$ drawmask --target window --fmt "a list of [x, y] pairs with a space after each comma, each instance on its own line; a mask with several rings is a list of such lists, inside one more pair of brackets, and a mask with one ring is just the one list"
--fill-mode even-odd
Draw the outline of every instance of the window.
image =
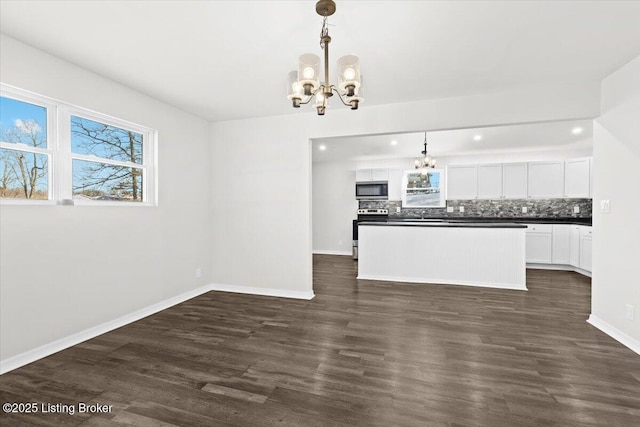
[[23, 199], [46, 200], [50, 198], [50, 180], [51, 150], [49, 150], [48, 124], [49, 108], [45, 105], [41, 105], [23, 100], [10, 98], [2, 96], [0, 100], [0, 197], [10, 199]]
[[402, 206], [412, 208], [440, 208], [446, 206], [443, 188], [444, 188], [443, 178], [444, 174], [442, 170], [438, 169], [422, 169], [418, 170], [409, 170], [404, 172], [402, 190]]
[[2, 84], [0, 102], [0, 197], [3, 203], [34, 203], [45, 200], [52, 204], [73, 198], [75, 204], [153, 204], [155, 191], [154, 159], [156, 132], [144, 127], [34, 95]]

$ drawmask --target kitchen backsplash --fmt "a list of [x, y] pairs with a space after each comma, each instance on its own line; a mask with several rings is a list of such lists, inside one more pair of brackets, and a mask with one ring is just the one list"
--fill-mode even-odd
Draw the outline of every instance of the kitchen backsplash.
[[[453, 207], [453, 212], [447, 212], [447, 208], [401, 208], [401, 201], [369, 201], [363, 200], [359, 201], [359, 208], [388, 208], [390, 217], [398, 217], [415, 218], [422, 217], [426, 218], [433, 217], [520, 217], [543, 218], [562, 218], [566, 217], [587, 218], [592, 217], [592, 199], [513, 199], [477, 200], [455, 200], [447, 201], [447, 207]], [[579, 213], [574, 213], [574, 207], [579, 207]], [[464, 212], [459, 211], [460, 206], [464, 206]], [[527, 213], [522, 212], [523, 207], [527, 207]], [[400, 212], [396, 212], [400, 206]]]

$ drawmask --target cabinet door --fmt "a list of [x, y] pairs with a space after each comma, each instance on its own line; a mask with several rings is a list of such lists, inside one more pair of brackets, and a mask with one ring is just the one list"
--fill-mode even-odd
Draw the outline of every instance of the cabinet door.
[[570, 249], [571, 243], [570, 239], [571, 227], [570, 225], [553, 225], [553, 237], [552, 260], [553, 264], [570, 264]]
[[401, 169], [389, 169], [388, 176], [388, 199], [392, 201], [398, 201], [402, 199], [402, 180], [403, 174]]
[[464, 199], [473, 199], [477, 198], [477, 165], [471, 165], [469, 166], [451, 166], [447, 167], [447, 200]]
[[539, 263], [550, 264], [552, 261], [552, 226], [544, 224], [538, 224], [534, 225], [528, 225], [526, 233], [526, 262], [533, 263]]
[[374, 181], [388, 181], [389, 177], [389, 173], [388, 169], [371, 169], [371, 180]]
[[581, 226], [580, 229], [580, 268], [587, 271], [592, 272], [592, 227], [586, 226]]
[[496, 164], [494, 165], [478, 165], [478, 199], [497, 199], [502, 197], [502, 164]]
[[537, 162], [528, 164], [528, 196], [532, 198], [560, 198], [564, 196], [564, 162], [560, 161], [552, 161], [550, 162]]
[[527, 164], [525, 163], [502, 164], [503, 176], [503, 197], [512, 199], [519, 198], [527, 198]]
[[565, 197], [574, 198], [588, 198], [590, 194], [590, 158], [583, 158], [581, 159], [573, 159], [565, 161], [565, 177], [564, 181], [565, 193]]
[[580, 267], [580, 226], [572, 225], [570, 231], [570, 259], [569, 264], [575, 267]]
[[356, 172], [356, 182], [360, 182], [371, 181], [371, 169], [357, 169]]

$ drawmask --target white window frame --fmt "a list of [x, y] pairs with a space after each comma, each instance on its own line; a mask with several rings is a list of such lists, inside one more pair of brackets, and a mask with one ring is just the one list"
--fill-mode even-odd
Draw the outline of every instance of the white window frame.
[[[8, 143], [0, 141], [0, 148], [48, 155], [48, 200], [1, 198], [0, 205], [53, 205], [57, 204], [81, 206], [157, 206], [157, 131], [148, 127], [59, 101], [1, 83], [0, 84], [0, 95], [9, 98], [47, 108], [47, 148], [30, 147], [23, 144]], [[141, 202], [73, 199], [73, 185], [72, 168], [74, 159], [95, 162], [117, 166], [131, 167], [142, 170], [143, 198]], [[143, 157], [141, 164], [132, 162], [112, 160], [91, 155], [71, 153], [71, 115], [142, 134]]]
[[10, 98], [19, 101], [42, 107], [46, 109], [46, 140], [47, 144], [46, 148], [32, 147], [25, 144], [9, 143], [2, 140], [2, 136], [0, 134], [0, 148], [10, 150], [48, 155], [47, 167], [48, 195], [47, 200], [37, 199], [20, 199], [0, 198], [0, 204], [41, 205], [51, 205], [56, 204], [57, 186], [57, 182], [55, 174], [55, 157], [58, 150], [57, 141], [58, 143], [57, 118], [57, 105], [48, 99], [17, 88], [2, 84], [0, 87], [0, 96]]

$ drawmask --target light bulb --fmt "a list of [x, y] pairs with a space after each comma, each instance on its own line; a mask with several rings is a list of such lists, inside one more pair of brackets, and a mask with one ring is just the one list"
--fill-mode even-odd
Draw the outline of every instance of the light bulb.
[[322, 92], [318, 92], [316, 95], [316, 102], [318, 103], [322, 103], [324, 100], [324, 94]]
[[303, 71], [303, 77], [306, 79], [313, 79], [314, 75], [314, 69], [311, 67], [305, 67]]
[[356, 74], [354, 69], [352, 68], [348, 68], [344, 71], [343, 75], [345, 80], [350, 81], [354, 79]]

